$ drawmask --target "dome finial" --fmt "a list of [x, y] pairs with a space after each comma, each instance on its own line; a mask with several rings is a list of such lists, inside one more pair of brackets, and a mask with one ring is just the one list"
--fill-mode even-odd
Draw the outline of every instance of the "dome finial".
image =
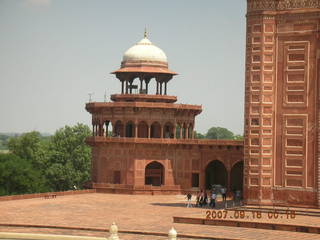
[[145, 26], [144, 34], [144, 38], [147, 38], [147, 28]]

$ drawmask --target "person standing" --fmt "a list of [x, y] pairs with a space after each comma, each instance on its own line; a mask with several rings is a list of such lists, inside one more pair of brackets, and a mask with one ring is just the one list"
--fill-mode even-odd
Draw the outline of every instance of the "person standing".
[[202, 207], [204, 202], [204, 194], [203, 190], [201, 190], [199, 202], [200, 203], [200, 207]]
[[198, 190], [196, 198], [196, 207], [199, 207], [200, 205], [200, 193]]
[[240, 190], [236, 190], [235, 196], [236, 200], [236, 201], [240, 206], [241, 204], [241, 191]]
[[223, 187], [221, 188], [221, 192], [224, 204], [226, 201], [226, 189], [227, 188]]
[[216, 193], [213, 191], [212, 190], [211, 199], [211, 207], [214, 208], [215, 208], [216, 197]]
[[191, 193], [188, 193], [186, 197], [187, 197], [187, 208], [192, 207], [191, 201], [192, 197]]
[[208, 205], [208, 197], [207, 192], [205, 189], [204, 196], [203, 205], [206, 206]]

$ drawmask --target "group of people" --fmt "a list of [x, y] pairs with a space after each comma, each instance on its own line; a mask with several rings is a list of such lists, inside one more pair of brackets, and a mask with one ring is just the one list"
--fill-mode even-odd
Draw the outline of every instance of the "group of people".
[[[223, 187], [219, 189], [215, 189], [213, 188], [208, 194], [208, 190], [202, 190], [202, 189], [197, 193], [196, 198], [196, 207], [200, 207], [209, 206], [214, 209], [216, 205], [216, 201], [218, 194], [221, 194], [224, 205], [226, 206], [227, 200], [227, 188]], [[233, 193], [233, 197], [234, 203], [240, 201], [241, 197], [241, 193], [240, 190], [234, 190]], [[192, 197], [191, 193], [187, 193], [187, 207], [192, 207], [191, 201]]]

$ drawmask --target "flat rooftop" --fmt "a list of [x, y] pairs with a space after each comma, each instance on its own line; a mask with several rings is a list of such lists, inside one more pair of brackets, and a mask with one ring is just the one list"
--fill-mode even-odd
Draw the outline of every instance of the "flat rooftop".
[[[290, 240], [294, 239], [305, 240], [320, 239], [320, 234], [246, 228], [173, 223], [173, 216], [194, 217], [201, 217], [205, 218], [207, 209], [197, 208], [187, 208], [185, 196], [179, 195], [129, 195], [92, 193], [75, 195], [61, 196], [48, 199], [40, 198], [5, 201], [0, 202], [0, 232], [42, 233], [102, 237], [109, 236], [109, 233], [98, 231], [88, 231], [73, 229], [47, 228], [27, 227], [14, 227], [4, 226], [4, 224], [24, 224], [29, 225], [60, 226], [80, 228], [85, 228], [108, 229], [112, 222], [116, 222], [119, 229], [119, 237], [124, 240], [143, 239], [168, 239], [164, 236], [137, 234], [121, 233], [121, 231], [134, 231], [143, 232], [168, 233], [172, 226], [178, 231], [178, 239], [191, 239], [179, 237], [179, 234], [187, 234], [195, 236], [207, 236], [209, 240], [214, 237], [221, 239], [277, 239]], [[272, 220], [281, 222], [286, 221], [291, 224], [308, 224], [314, 226], [320, 225], [320, 216], [304, 216], [298, 215], [293, 219], [285, 219]], [[261, 221], [271, 221], [271, 220], [262, 218]]]

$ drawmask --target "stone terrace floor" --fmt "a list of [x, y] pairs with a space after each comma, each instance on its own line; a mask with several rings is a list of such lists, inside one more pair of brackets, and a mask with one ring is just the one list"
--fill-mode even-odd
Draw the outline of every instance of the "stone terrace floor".
[[[320, 234], [302, 233], [259, 229], [216, 226], [185, 224], [174, 224], [172, 216], [197, 217], [201, 217], [205, 218], [207, 209], [195, 208], [186, 208], [185, 196], [179, 195], [128, 195], [91, 193], [78, 195], [62, 196], [52, 199], [37, 198], [33, 199], [5, 201], [0, 202], [0, 223], [29, 224], [57, 226], [108, 228], [114, 220], [118, 226], [119, 230], [135, 230], [167, 233], [172, 226], [177, 230], [178, 234], [187, 234], [230, 239], [261, 239], [266, 240], [277, 239], [290, 240], [294, 239], [305, 240], [320, 239]], [[44, 233], [94, 236], [109, 236], [109, 233], [69, 230], [8, 227], [0, 226], [0, 232], [7, 232]], [[291, 224], [305, 224], [313, 226], [320, 226], [320, 217], [305, 216], [297, 215], [295, 219], [290, 219], [284, 221]], [[158, 240], [167, 239], [167, 237], [155, 236], [147, 236], [132, 234], [127, 234], [119, 233], [120, 239], [125, 240], [143, 239]], [[262, 222], [271, 222], [266, 217], [261, 219]], [[282, 219], [272, 221], [284, 222]], [[185, 238], [178, 238], [182, 240]]]

